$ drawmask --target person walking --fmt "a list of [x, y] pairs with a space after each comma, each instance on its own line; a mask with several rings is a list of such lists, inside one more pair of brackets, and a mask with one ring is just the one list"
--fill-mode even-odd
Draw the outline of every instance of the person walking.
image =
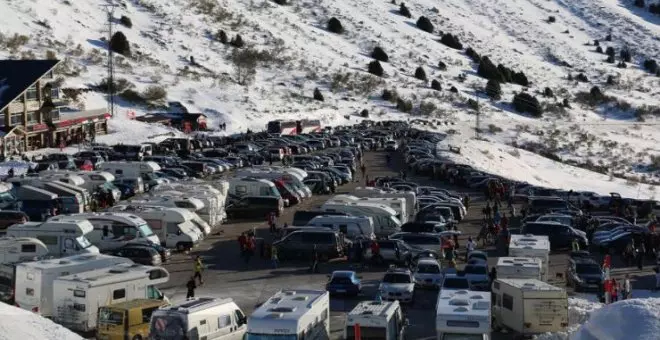
[[623, 298], [626, 299], [630, 299], [632, 296], [632, 288], [631, 283], [629, 278], [629, 274], [626, 274], [625, 276], [623, 288]]
[[197, 287], [196, 283], [195, 278], [193, 275], [188, 281], [186, 287], [187, 285], [187, 290], [186, 299], [190, 299], [195, 297], [195, 290]]
[[203, 272], [203, 265], [201, 257], [199, 255], [195, 257], [194, 266], [194, 272], [193, 279], [199, 279], [199, 285], [203, 285], [202, 270]]
[[381, 256], [380, 251], [380, 247], [379, 243], [375, 240], [371, 243], [370, 249], [371, 251], [371, 259], [373, 264], [380, 264], [382, 259]]
[[254, 254], [256, 250], [256, 240], [254, 235], [250, 235], [247, 237], [246, 252], [246, 261], [245, 259], [246, 266], [248, 265], [250, 260]]
[[319, 256], [317, 248], [317, 247], [316, 243], [313, 247], [312, 254], [310, 270], [311, 273], [317, 273], [318, 271], [318, 264]]
[[277, 269], [278, 267], [278, 260], [277, 247], [274, 245], [272, 245], [271, 248], [271, 261], [273, 269]]
[[268, 214], [267, 219], [269, 226], [269, 230], [271, 234], [274, 234], [276, 232], [277, 226], [276, 228], [277, 218], [276, 213], [273, 211]]
[[486, 208], [485, 206], [483, 213], [484, 211], [484, 216], [490, 219], [491, 217], [491, 210], [490, 203], [487, 203]]
[[467, 252], [466, 253], [466, 260], [465, 260], [467, 263], [469, 256], [469, 254], [475, 250], [477, 245], [475, 241], [471, 238], [473, 237], [469, 237], [467, 242], [466, 245]]
[[580, 246], [578, 241], [576, 240], [578, 239], [573, 239], [571, 243], [573, 253], [574, 252], [578, 252], [580, 250]]

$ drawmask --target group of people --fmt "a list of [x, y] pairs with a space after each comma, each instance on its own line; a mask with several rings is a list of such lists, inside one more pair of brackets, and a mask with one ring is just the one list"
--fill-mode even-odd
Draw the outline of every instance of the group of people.
[[[483, 222], [482, 229], [477, 240], [481, 239], [485, 244], [489, 239], [492, 243], [496, 241], [500, 231], [506, 232], [508, 229], [510, 220], [506, 212], [502, 211], [501, 205], [498, 200], [494, 200], [492, 207], [490, 200], [482, 210], [483, 216]], [[515, 208], [511, 205], [509, 209], [512, 218], [515, 214]]]

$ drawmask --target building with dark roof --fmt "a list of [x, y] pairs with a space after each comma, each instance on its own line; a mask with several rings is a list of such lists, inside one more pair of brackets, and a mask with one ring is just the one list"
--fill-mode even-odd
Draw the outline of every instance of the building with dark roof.
[[107, 133], [107, 113], [106, 109], [85, 111], [66, 109], [68, 102], [62, 98], [59, 86], [55, 79], [54, 69], [61, 62], [58, 60], [0, 60], [0, 153], [4, 156], [15, 154], [44, 147], [55, 147], [67, 142], [80, 142], [99, 133]]

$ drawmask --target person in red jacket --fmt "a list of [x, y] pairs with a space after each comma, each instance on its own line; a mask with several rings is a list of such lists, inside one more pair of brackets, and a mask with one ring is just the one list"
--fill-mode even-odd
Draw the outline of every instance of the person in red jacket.
[[380, 262], [381, 260], [380, 250], [380, 246], [377, 241], [373, 241], [370, 246], [371, 250], [372, 258], [371, 256], [372, 262]]

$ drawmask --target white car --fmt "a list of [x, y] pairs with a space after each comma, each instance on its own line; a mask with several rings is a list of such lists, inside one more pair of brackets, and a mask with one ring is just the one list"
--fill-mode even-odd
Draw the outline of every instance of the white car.
[[432, 258], [420, 258], [417, 262], [413, 274], [415, 280], [415, 284], [419, 287], [432, 288], [439, 288], [442, 283], [443, 278], [443, 274], [441, 266], [436, 259]]
[[391, 300], [389, 301], [397, 300], [402, 303], [414, 303], [414, 296], [415, 280], [410, 270], [406, 269], [391, 269], [386, 272], [379, 287], [379, 291], [383, 300]]
[[393, 140], [390, 140], [385, 142], [385, 150], [390, 151], [394, 151], [398, 150], [398, 146], [399, 147], [397, 142]]

